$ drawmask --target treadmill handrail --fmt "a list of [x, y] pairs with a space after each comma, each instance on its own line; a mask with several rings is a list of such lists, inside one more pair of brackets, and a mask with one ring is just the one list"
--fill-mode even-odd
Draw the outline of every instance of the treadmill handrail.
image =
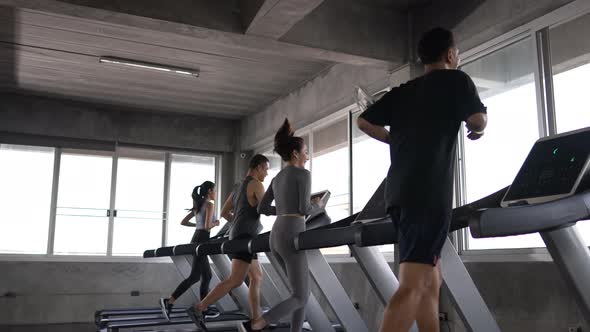
[[575, 223], [583, 219], [590, 217], [590, 191], [550, 202], [532, 205], [519, 206], [503, 208], [495, 208], [479, 210], [470, 216], [469, 225], [471, 233], [474, 238], [480, 238], [504, 236], [528, 234], [563, 227], [567, 225]]
[[388, 216], [384, 216], [379, 218], [362, 219], [356, 220], [351, 224], [370, 224], [376, 222], [384, 221], [384, 220], [388, 219]]
[[[227, 236], [215, 238], [200, 244], [184, 244], [171, 247], [164, 247], [144, 251], [144, 258], [163, 257], [182, 255], [195, 254], [200, 256], [220, 254], [231, 254], [247, 252], [249, 253], [268, 252], [270, 248], [268, 241], [270, 232], [266, 232], [256, 236], [252, 239], [239, 239], [229, 240]], [[324, 209], [320, 209], [316, 212], [306, 218], [306, 226], [310, 229], [314, 229], [329, 226], [333, 224]], [[322, 198], [326, 199], [330, 197], [329, 192], [324, 190]]]

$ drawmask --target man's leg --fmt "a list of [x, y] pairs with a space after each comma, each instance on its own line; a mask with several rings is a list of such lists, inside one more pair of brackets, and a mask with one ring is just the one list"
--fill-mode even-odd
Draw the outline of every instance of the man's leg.
[[432, 286], [431, 285], [438, 271], [436, 267], [429, 264], [406, 262], [402, 262], [400, 266], [399, 288], [390, 301], [387, 306], [384, 313], [384, 317], [380, 331], [383, 332], [407, 332], [418, 317], [418, 313], [421, 309], [420, 305], [423, 297], [427, 295]]
[[252, 320], [253, 319], [259, 318], [262, 314], [260, 306], [260, 291], [262, 280], [262, 271], [258, 259], [253, 259], [250, 265], [248, 273], [249, 281], [249, 299], [252, 316]]
[[244, 281], [248, 271], [250, 264], [244, 261], [237, 259], [232, 259], [232, 264], [231, 273], [229, 278], [217, 284], [215, 288], [209, 292], [209, 294], [196, 305], [196, 308], [201, 311], [205, 310], [208, 306], [216, 302], [231, 291], [233, 289], [237, 287]]
[[442, 284], [442, 279], [441, 264], [439, 260], [436, 268], [436, 272], [434, 273], [432, 281], [428, 290], [424, 295], [419, 305], [419, 309], [416, 318], [418, 327], [421, 332], [440, 332], [439, 311], [439, 302], [440, 288]]

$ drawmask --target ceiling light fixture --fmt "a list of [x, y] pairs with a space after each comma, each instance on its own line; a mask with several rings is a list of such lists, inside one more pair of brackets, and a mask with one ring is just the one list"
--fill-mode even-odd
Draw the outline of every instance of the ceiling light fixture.
[[194, 69], [190, 69], [170, 66], [138, 61], [119, 58], [113, 57], [99, 57], [99, 63], [102, 63], [114, 65], [118, 65], [149, 70], [172, 73], [181, 75], [186, 76], [190, 76], [199, 77], [199, 71]]

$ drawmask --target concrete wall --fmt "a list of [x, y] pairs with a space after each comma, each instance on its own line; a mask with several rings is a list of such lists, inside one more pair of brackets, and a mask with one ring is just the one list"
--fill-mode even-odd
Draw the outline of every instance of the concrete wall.
[[521, 0], [517, 1], [507, 0], [475, 0], [469, 1], [453, 0], [451, 1], [435, 1], [429, 6], [415, 9], [412, 13], [414, 40], [414, 46], [423, 32], [433, 27], [442, 26], [453, 30], [461, 50], [468, 50], [533, 20], [558, 8], [573, 0]]
[[288, 117], [295, 129], [301, 128], [338, 111], [354, 103], [353, 94], [355, 85], [360, 85], [368, 88], [372, 93], [388, 86], [390, 74], [387, 70], [341, 64], [337, 64], [306, 83], [300, 88], [277, 100], [258, 113], [244, 119], [241, 124], [241, 138], [240, 147], [244, 148], [250, 148], [255, 144], [262, 141], [271, 142], [272, 138], [286, 117]]
[[[147, 261], [139, 263], [68, 262], [0, 262], [0, 296], [8, 292], [15, 293], [16, 297], [0, 297], [0, 324], [42, 324], [65, 323], [85, 323], [94, 321], [94, 312], [103, 308], [156, 307], [158, 298], [162, 296], [169, 296], [181, 279], [171, 263], [151, 263]], [[182, 298], [183, 303], [191, 302], [191, 294]], [[140, 291], [140, 296], [131, 296], [131, 291]]]
[[[496, 263], [487, 262], [483, 263], [466, 263], [467, 267], [485, 301], [493, 313], [502, 331], [507, 332], [529, 331], [548, 332], [568, 331], [569, 327], [583, 327], [582, 332], [590, 329], [579, 310], [571, 292], [563, 281], [553, 262], [500, 262]], [[447, 311], [450, 315], [450, 326], [452, 331], [467, 331], [455, 312], [449, 305], [449, 300], [447, 296], [442, 302], [441, 311]]]
[[4, 326], [0, 325], [0, 329], [4, 332], [96, 332], [97, 329], [93, 323], [74, 323], [72, 324], [59, 324], [37, 325], [18, 325]]
[[[0, 297], [0, 325], [79, 323], [92, 322], [94, 311], [104, 308], [154, 306], [159, 296], [167, 296], [176, 286], [180, 279], [171, 263], [151, 263], [147, 261], [138, 263], [24, 262], [0, 262], [0, 295], [10, 292], [16, 293], [16, 298]], [[552, 332], [567, 331], [568, 327], [582, 326], [585, 332], [590, 327], [585, 325], [571, 294], [563, 282], [552, 262], [502, 263], [483, 262], [466, 264], [482, 295], [497, 319], [502, 331], [509, 332], [531, 331], [542, 332]], [[352, 300], [358, 304], [361, 315], [368, 325], [370, 331], [377, 331], [382, 316], [383, 308], [377, 301], [374, 293], [356, 263], [331, 263], [332, 267]], [[449, 299], [443, 294], [441, 310], [449, 314], [450, 320], [449, 325], [452, 331], [466, 331], [457, 315], [449, 304]], [[191, 294], [181, 297], [181, 304], [186, 305], [194, 300]], [[13, 329], [20, 332], [38, 331], [33, 327]], [[129, 296], [132, 290], [140, 290], [140, 297]]]
[[93, 105], [71, 101], [14, 94], [2, 94], [0, 106], [0, 131], [80, 139], [88, 139], [109, 142], [116, 142], [201, 151], [216, 152], [233, 152], [235, 123], [231, 120], [202, 117], [180, 114], [161, 114], [122, 109], [114, 107]]
[[556, 74], [590, 62], [590, 38], [579, 38], [590, 30], [590, 13], [583, 16], [556, 27], [550, 30], [551, 59], [553, 67], [553, 73]]

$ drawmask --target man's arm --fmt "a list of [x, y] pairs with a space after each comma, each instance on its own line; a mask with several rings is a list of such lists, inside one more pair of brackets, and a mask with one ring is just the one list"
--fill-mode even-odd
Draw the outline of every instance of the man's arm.
[[362, 112], [357, 121], [357, 125], [359, 129], [371, 137], [382, 142], [389, 144], [389, 131], [385, 129], [385, 126], [391, 125], [392, 114], [394, 105], [400, 105], [400, 95], [402, 87], [401, 86], [392, 89], [373, 104], [369, 106], [366, 110]]
[[233, 204], [233, 191], [229, 196], [224, 203], [222, 207], [221, 213], [221, 217], [225, 218], [229, 222], [233, 221], [233, 212], [232, 212], [234, 207]]
[[467, 137], [471, 140], [476, 140], [482, 137], [487, 124], [487, 109], [483, 103], [482, 103], [476, 86], [472, 79], [465, 73], [459, 70], [454, 72], [458, 75], [458, 80], [456, 86], [458, 89], [457, 101], [460, 103], [457, 105], [458, 117], [461, 121], [465, 121], [468, 132]]
[[361, 117], [357, 118], [357, 124], [358, 128], [369, 136], [384, 143], [389, 144], [389, 131], [382, 126], [376, 125], [373, 124]]
[[487, 114], [483, 113], [474, 113], [467, 118], [465, 122], [466, 122], [466, 126], [468, 130], [468, 134], [467, 137], [472, 140], [476, 140], [480, 138], [484, 135], [484, 131], [487, 125]]

